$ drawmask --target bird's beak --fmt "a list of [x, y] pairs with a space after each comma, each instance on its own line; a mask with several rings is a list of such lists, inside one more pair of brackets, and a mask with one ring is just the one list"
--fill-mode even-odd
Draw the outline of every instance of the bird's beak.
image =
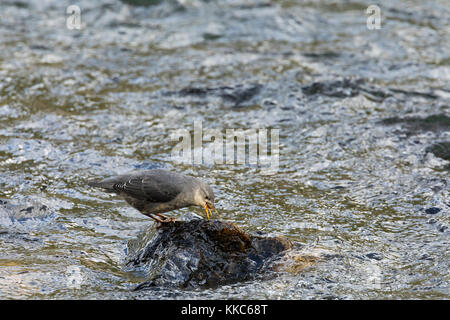
[[211, 214], [212, 217], [212, 212], [211, 208], [212, 209], [217, 213], [217, 210], [215, 208], [213, 203], [209, 201], [205, 201], [205, 202], [204, 206], [205, 210], [208, 220], [209, 220]]

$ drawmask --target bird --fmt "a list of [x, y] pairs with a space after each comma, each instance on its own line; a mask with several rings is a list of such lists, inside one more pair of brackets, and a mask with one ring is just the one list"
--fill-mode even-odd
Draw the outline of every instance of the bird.
[[139, 170], [97, 181], [88, 181], [89, 186], [103, 189], [105, 192], [117, 194], [133, 207], [145, 215], [153, 219], [159, 224], [176, 221], [176, 219], [167, 217], [161, 214], [174, 210], [195, 205], [204, 207], [208, 221], [213, 210], [217, 213], [214, 204], [214, 193], [211, 187], [200, 179], [190, 176], [162, 169], [156, 169], [152, 170]]

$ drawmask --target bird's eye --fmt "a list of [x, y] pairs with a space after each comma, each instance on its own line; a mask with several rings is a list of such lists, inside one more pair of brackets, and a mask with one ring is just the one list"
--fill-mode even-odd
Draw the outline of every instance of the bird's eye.
[[209, 200], [209, 196], [205, 196], [205, 199], [208, 200]]

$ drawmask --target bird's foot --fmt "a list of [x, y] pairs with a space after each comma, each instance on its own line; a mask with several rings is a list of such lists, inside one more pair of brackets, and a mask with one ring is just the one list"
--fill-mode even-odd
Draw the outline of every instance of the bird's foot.
[[158, 214], [157, 214], [160, 219], [157, 220], [157, 224], [156, 227], [159, 228], [163, 226], [163, 224], [169, 223], [177, 221], [176, 219], [172, 217], [168, 217]]

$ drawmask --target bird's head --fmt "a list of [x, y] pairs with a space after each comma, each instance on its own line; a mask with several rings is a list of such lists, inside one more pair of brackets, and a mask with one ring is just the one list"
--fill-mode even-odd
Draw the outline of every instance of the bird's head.
[[211, 210], [218, 211], [215, 209], [214, 202], [214, 193], [210, 186], [202, 182], [200, 182], [197, 189], [196, 190], [195, 195], [194, 193], [195, 204], [200, 206], [204, 208], [208, 218], [208, 220], [211, 213]]

